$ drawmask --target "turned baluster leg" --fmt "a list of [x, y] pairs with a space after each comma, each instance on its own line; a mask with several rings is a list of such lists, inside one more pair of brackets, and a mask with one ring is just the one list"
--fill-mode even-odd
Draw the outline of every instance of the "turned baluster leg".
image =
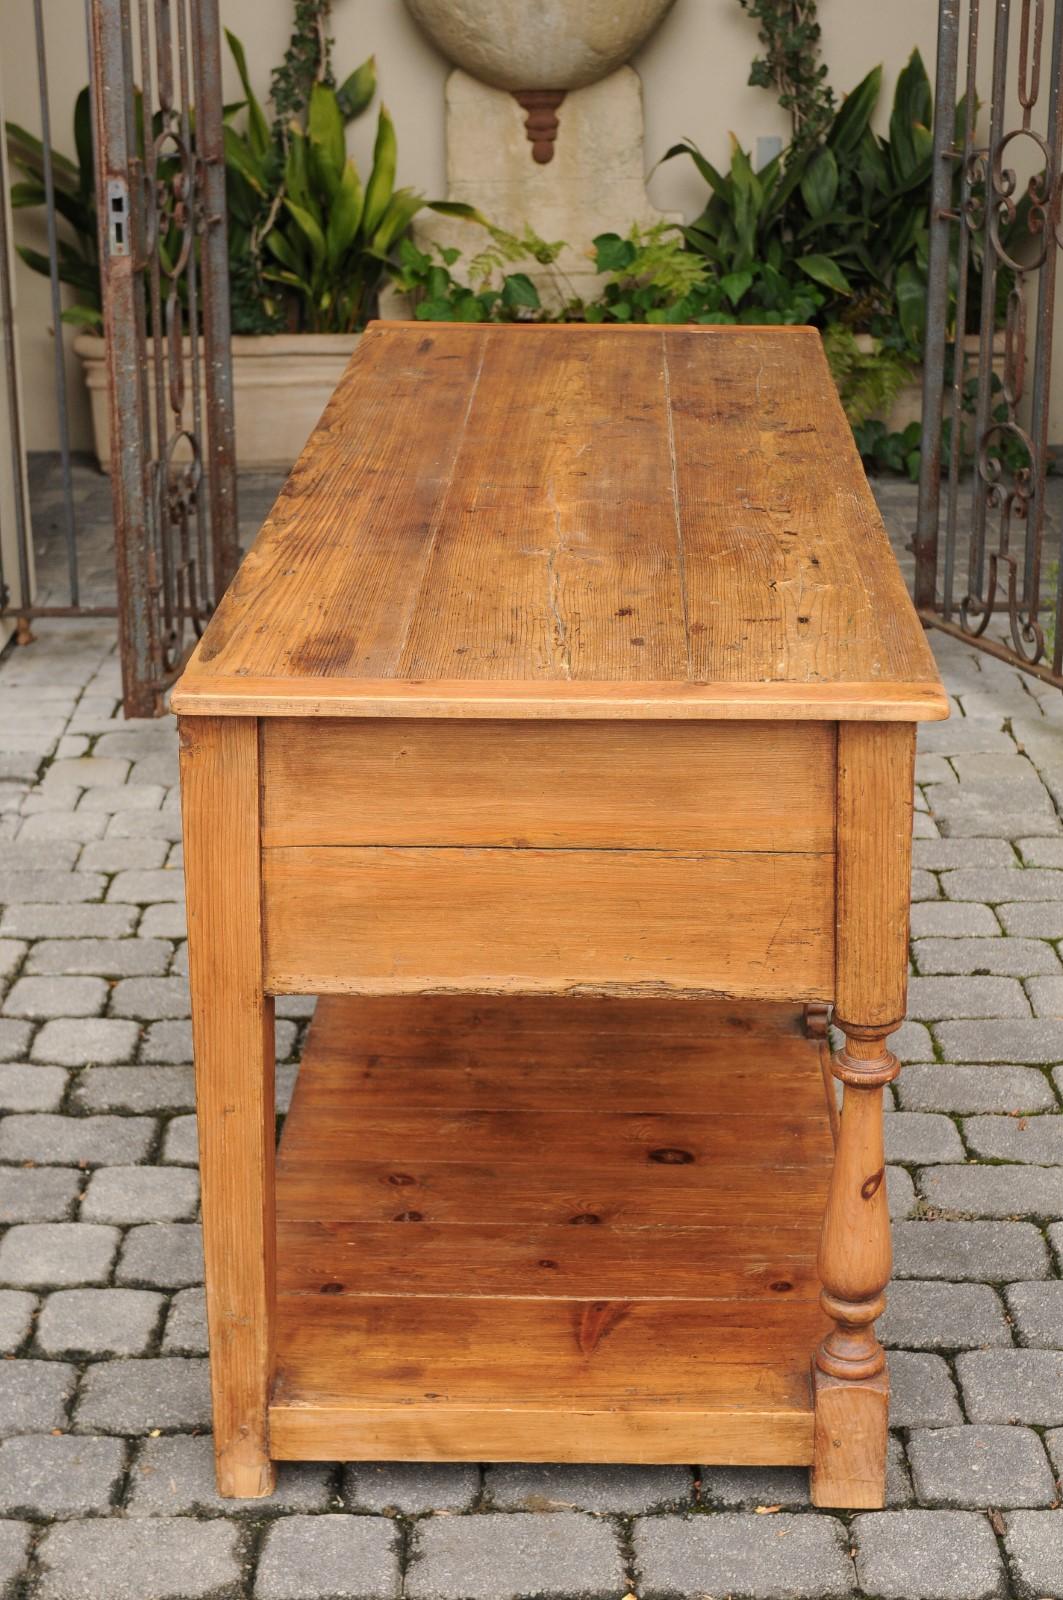
[[847, 1032], [845, 1048], [835, 1056], [831, 1069], [846, 1087], [819, 1255], [822, 1306], [834, 1323], [815, 1355], [816, 1424], [811, 1493], [815, 1504], [877, 1507], [883, 1503], [888, 1397], [885, 1354], [875, 1334], [874, 1321], [883, 1311], [891, 1266], [890, 1225], [886, 1192], [882, 1120], [882, 1090], [900, 1069], [896, 1058], [885, 1048], [883, 1036], [862, 1038]]
[[823, 1308], [833, 1323], [814, 1356], [815, 1423], [811, 1488], [813, 1503], [823, 1506], [876, 1508], [884, 1503], [888, 1399], [886, 1360], [873, 1326], [884, 1305], [892, 1261], [883, 1146], [883, 1089], [900, 1070], [885, 1041], [905, 1017], [906, 994], [914, 728], [907, 724], [841, 723], [838, 728], [837, 803], [837, 908], [835, 1025], [845, 1034], [845, 1046], [832, 1060], [832, 1073], [845, 1087], [819, 1255]]

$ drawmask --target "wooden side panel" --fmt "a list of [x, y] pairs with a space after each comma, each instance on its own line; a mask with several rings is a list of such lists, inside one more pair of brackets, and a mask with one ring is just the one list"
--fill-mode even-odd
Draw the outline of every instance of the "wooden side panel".
[[837, 860], [837, 983], [834, 1018], [840, 1027], [849, 1022], [859, 1029], [876, 1029], [902, 1020], [906, 1012], [915, 731], [912, 725], [840, 723], [838, 731]]
[[516, 845], [831, 852], [834, 844], [835, 725], [828, 723], [527, 723], [268, 720], [261, 729], [264, 784], [263, 841], [265, 847], [319, 845]]
[[260, 927], [261, 900], [257, 723], [250, 719], [195, 719], [181, 723], [181, 768], [190, 974], [215, 1444], [219, 1490], [225, 1496], [256, 1497], [272, 1492], [274, 1477], [268, 1444], [266, 1405], [271, 1372], [274, 1319], [274, 1005], [264, 989]]
[[428, 849], [312, 847], [263, 851], [267, 985], [274, 992], [414, 993], [447, 990], [470, 992], [719, 993], [748, 998], [827, 999], [833, 995], [833, 856], [513, 849]]

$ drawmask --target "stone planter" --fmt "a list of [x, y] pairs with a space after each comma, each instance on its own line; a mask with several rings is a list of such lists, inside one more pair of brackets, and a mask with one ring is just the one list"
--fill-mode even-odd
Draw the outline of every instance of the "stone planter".
[[[242, 468], [291, 467], [317, 422], [358, 341], [358, 334], [234, 335], [232, 353], [237, 464]], [[83, 333], [74, 340], [74, 348], [81, 360], [89, 395], [95, 453], [102, 471], [110, 471], [110, 425], [104, 339]], [[191, 376], [186, 364], [186, 426], [191, 427]], [[153, 358], [149, 352], [149, 390], [153, 398]]]
[[[911, 380], [902, 387], [888, 416], [882, 419], [890, 432], [902, 432], [912, 421], [920, 421], [922, 416], [922, 397], [923, 371], [921, 366], [915, 369]], [[969, 378], [977, 374], [980, 339], [978, 334], [969, 334], [964, 339], [966, 373]], [[994, 336], [992, 366], [998, 377], [1003, 377], [1004, 369], [1006, 335], [1001, 328]], [[866, 353], [871, 350], [873, 342], [871, 334], [858, 334], [855, 339], [860, 349]], [[965, 447], [969, 448], [969, 432], [974, 419], [967, 415], [963, 428]], [[947, 392], [945, 402], [946, 416], [951, 405], [951, 393]]]

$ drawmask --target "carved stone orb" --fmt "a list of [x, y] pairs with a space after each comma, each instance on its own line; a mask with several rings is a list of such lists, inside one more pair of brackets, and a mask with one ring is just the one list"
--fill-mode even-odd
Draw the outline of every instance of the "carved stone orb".
[[675, 0], [539, 0], [532, 6], [525, 0], [406, 0], [407, 9], [446, 57], [485, 84], [510, 91], [533, 90], [567, 91], [594, 83], [627, 61], [638, 49], [670, 9]]

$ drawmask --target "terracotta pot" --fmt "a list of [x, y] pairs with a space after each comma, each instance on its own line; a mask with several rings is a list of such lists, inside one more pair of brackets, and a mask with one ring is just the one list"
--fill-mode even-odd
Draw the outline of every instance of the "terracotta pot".
[[[234, 335], [232, 349], [237, 463], [242, 468], [291, 467], [316, 424], [359, 339], [359, 334]], [[110, 425], [104, 339], [83, 333], [74, 340], [74, 350], [81, 359], [89, 395], [95, 452], [102, 471], [110, 471]], [[191, 377], [186, 365], [185, 382], [186, 396], [185, 425], [191, 427]], [[154, 358], [149, 354], [149, 392], [153, 395]]]
[[675, 0], [538, 0], [534, 7], [525, 0], [405, 0], [410, 13], [447, 58], [483, 82], [502, 90], [569, 90], [592, 84], [625, 63], [649, 36]]

